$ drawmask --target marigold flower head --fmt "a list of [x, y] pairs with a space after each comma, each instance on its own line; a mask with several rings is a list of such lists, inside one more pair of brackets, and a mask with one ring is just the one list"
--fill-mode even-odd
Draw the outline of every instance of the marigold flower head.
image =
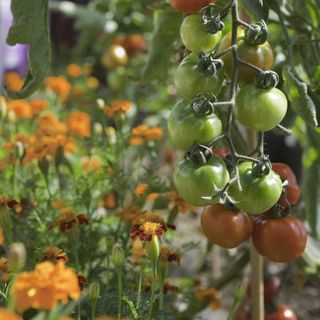
[[66, 120], [66, 123], [70, 132], [82, 137], [89, 137], [90, 135], [90, 117], [87, 113], [83, 112], [72, 112], [68, 117]]
[[7, 258], [0, 257], [0, 280], [6, 282], [9, 280], [10, 276], [9, 270], [8, 267], [8, 262]]
[[57, 94], [63, 103], [67, 99], [71, 90], [71, 85], [68, 81], [64, 76], [50, 76], [52, 77], [48, 77], [45, 81], [45, 86], [46, 88], [51, 90]]
[[68, 74], [71, 78], [72, 77], [76, 78], [81, 76], [82, 74], [82, 70], [81, 66], [77, 65], [79, 64], [72, 63], [67, 66], [66, 70], [67, 76]]
[[106, 209], [113, 209], [117, 207], [118, 203], [118, 195], [115, 191], [111, 191], [104, 196], [102, 200], [103, 202], [102, 206]]
[[116, 214], [123, 222], [128, 223], [134, 223], [137, 221], [145, 214], [139, 207], [135, 206], [130, 206], [132, 207], [126, 208]]
[[148, 188], [149, 188], [149, 184], [145, 183], [140, 183], [135, 187], [134, 194], [138, 197], [142, 197], [145, 193]]
[[64, 200], [58, 199], [56, 199], [52, 201], [52, 207], [55, 209], [59, 209], [66, 208], [67, 206]]
[[43, 256], [43, 261], [49, 261], [55, 263], [60, 261], [66, 264], [68, 262], [68, 258], [66, 252], [62, 249], [59, 248], [55, 246], [47, 246], [42, 249], [42, 253], [44, 257]]
[[99, 157], [95, 155], [90, 156], [92, 157], [86, 156], [82, 157], [80, 161], [81, 161], [81, 165], [83, 170], [86, 172], [90, 173], [91, 172], [96, 172], [101, 171], [101, 161]]
[[66, 124], [58, 120], [54, 114], [50, 112], [47, 111], [43, 113], [37, 118], [37, 123], [39, 127], [39, 135], [51, 135], [51, 136], [59, 134], [65, 134], [68, 132], [68, 128]]
[[34, 115], [39, 113], [48, 107], [48, 102], [46, 100], [42, 99], [35, 99], [30, 102], [31, 111], [32, 115]]
[[36, 265], [35, 269], [30, 272], [23, 272], [18, 274], [12, 287], [12, 293], [15, 304], [15, 307], [18, 312], [22, 312], [30, 308], [33, 308], [43, 310], [51, 310], [56, 307], [57, 303], [61, 302], [64, 304], [68, 303], [69, 298], [76, 300], [80, 297], [80, 291], [77, 276], [72, 269], [67, 269], [64, 263], [60, 262], [57, 265], [47, 261]]
[[10, 91], [16, 92], [20, 90], [22, 88], [24, 81], [18, 73], [11, 71], [9, 72], [7, 72], [4, 77], [4, 84], [6, 88]]
[[197, 209], [192, 205], [188, 203], [177, 194], [177, 192], [173, 191], [171, 192], [169, 192], [164, 195], [178, 210], [178, 212], [182, 213], [193, 212]]
[[8, 100], [7, 103], [8, 110], [9, 110], [13, 111], [17, 119], [28, 119], [32, 117], [32, 110], [31, 106], [27, 101], [23, 100]]
[[143, 246], [143, 242], [138, 238], [133, 241], [132, 250], [132, 259], [134, 263], [138, 265], [139, 264], [141, 263], [142, 258], [146, 256], [145, 251]]
[[107, 104], [104, 108], [105, 113], [110, 117], [117, 116], [119, 116], [126, 113], [133, 107], [133, 103], [131, 101], [127, 100], [121, 100], [113, 102], [110, 106], [108, 105]]
[[137, 237], [142, 241], [151, 241], [154, 236], [162, 237], [166, 232], [169, 228], [175, 230], [175, 226], [170, 224], [165, 223], [164, 219], [156, 213], [148, 213], [138, 219], [138, 221], [131, 229], [130, 236], [134, 241]]
[[221, 299], [220, 298], [220, 294], [216, 289], [212, 288], [198, 288], [195, 293], [197, 301], [200, 303], [208, 303], [211, 309], [215, 310], [219, 309], [222, 305]]
[[170, 247], [166, 246], [162, 246], [160, 250], [160, 259], [166, 260], [166, 261], [170, 262], [174, 261], [176, 262], [178, 266], [180, 266], [181, 258], [181, 256], [179, 252], [177, 252], [173, 251]]
[[5, 320], [21, 320], [23, 319], [19, 316], [4, 308], [0, 308], [0, 319]]
[[170, 282], [166, 281], [164, 285], [163, 290], [164, 294], [175, 293], [175, 294], [179, 293], [180, 290], [179, 287], [176, 286], [171, 284]]
[[3, 231], [0, 227], [0, 245], [2, 245], [3, 244], [5, 240]]
[[144, 143], [145, 142], [156, 140], [160, 140], [163, 136], [163, 132], [162, 128], [158, 127], [149, 128], [146, 124], [143, 124], [131, 130], [131, 132], [132, 136], [130, 140], [130, 143], [134, 145], [140, 145]]

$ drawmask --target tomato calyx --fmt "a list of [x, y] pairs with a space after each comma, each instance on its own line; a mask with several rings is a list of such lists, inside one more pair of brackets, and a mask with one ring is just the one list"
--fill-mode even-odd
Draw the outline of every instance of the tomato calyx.
[[191, 160], [194, 164], [198, 165], [202, 165], [208, 162], [212, 156], [212, 152], [211, 149], [203, 145], [195, 143], [192, 147], [191, 150], [186, 153], [186, 157]]
[[261, 45], [265, 43], [267, 41], [268, 37], [268, 29], [266, 24], [264, 20], [261, 20], [261, 21], [255, 24], [251, 24], [245, 31], [245, 38], [247, 43], [254, 46], [255, 45]]
[[263, 71], [258, 74], [256, 78], [256, 86], [263, 89], [268, 89], [276, 87], [279, 81], [279, 76], [276, 72], [269, 70], [265, 71]]
[[211, 4], [201, 10], [203, 25], [207, 31], [208, 32], [212, 34], [215, 34], [220, 31], [224, 29], [224, 24], [221, 20], [226, 17], [228, 13], [228, 9], [223, 10], [218, 13], [214, 12], [218, 9], [217, 8], [214, 4]]
[[270, 173], [272, 166], [268, 156], [264, 156], [260, 158], [257, 163], [253, 163], [252, 168], [252, 175], [259, 178], [266, 176]]
[[212, 100], [216, 100], [215, 96], [211, 96], [213, 97], [211, 98], [205, 95], [200, 95], [197, 97], [191, 102], [191, 106], [196, 115], [201, 117], [206, 116], [213, 114], [214, 110], [214, 105], [212, 101]]
[[211, 76], [215, 75], [217, 71], [223, 67], [223, 61], [219, 59], [216, 59], [214, 58], [212, 53], [206, 54], [204, 52], [200, 52], [198, 53], [199, 59], [198, 67], [206, 74]]

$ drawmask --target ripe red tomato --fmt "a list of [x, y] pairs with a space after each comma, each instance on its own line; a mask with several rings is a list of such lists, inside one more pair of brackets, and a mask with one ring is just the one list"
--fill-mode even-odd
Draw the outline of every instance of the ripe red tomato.
[[[245, 40], [244, 30], [238, 30], [238, 39], [237, 43], [238, 47], [238, 53], [239, 57], [245, 61], [255, 65], [264, 70], [268, 70], [272, 67], [274, 58], [272, 49], [268, 41], [261, 45], [252, 45], [248, 44]], [[241, 65], [239, 68], [238, 83], [253, 83], [258, 72], [251, 68], [244, 65]], [[232, 53], [228, 52], [227, 54], [223, 55], [222, 59], [224, 62], [224, 68], [225, 72], [229, 78], [231, 78], [232, 72]], [[219, 48], [219, 52], [220, 52], [231, 46], [231, 32], [229, 32], [222, 40]]]
[[271, 277], [264, 282], [264, 298], [266, 303], [271, 303], [275, 295], [276, 295], [281, 283], [280, 278], [280, 277], [276, 275], [272, 275]]
[[148, 48], [146, 42], [142, 36], [138, 34], [132, 34], [134, 35], [123, 36], [119, 36], [115, 39], [114, 43], [123, 47], [129, 56], [133, 56], [137, 54], [140, 51], [144, 51]]
[[272, 163], [272, 168], [280, 177], [282, 181], [286, 180], [288, 181], [288, 185], [284, 187], [285, 190], [285, 194], [281, 196], [278, 202], [283, 210], [288, 208], [288, 204], [292, 205], [296, 205], [299, 201], [301, 192], [300, 188], [298, 184], [294, 173], [289, 166], [283, 163]]
[[198, 12], [199, 11], [210, 3], [216, 1], [208, 0], [171, 0], [170, 2], [172, 7], [178, 11], [186, 13]]
[[203, 212], [201, 216], [201, 224], [204, 232], [208, 239], [214, 243], [228, 249], [237, 247], [251, 236], [253, 228], [253, 223], [249, 216], [245, 212], [241, 211], [236, 211], [226, 208], [220, 204], [216, 204], [207, 207]]
[[293, 311], [293, 310], [288, 307], [284, 305], [280, 305], [277, 310], [273, 313], [266, 315], [265, 320], [299, 320]]
[[268, 217], [266, 214], [257, 219], [254, 224], [254, 228], [252, 236], [254, 246], [260, 254], [275, 262], [286, 262], [294, 259], [301, 255], [304, 251], [307, 243], [307, 233], [303, 222], [293, 216], [288, 216], [281, 218]]

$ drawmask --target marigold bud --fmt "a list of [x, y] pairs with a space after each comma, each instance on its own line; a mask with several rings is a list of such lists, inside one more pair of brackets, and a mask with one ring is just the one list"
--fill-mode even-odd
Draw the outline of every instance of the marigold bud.
[[8, 269], [11, 271], [15, 272], [19, 272], [24, 267], [26, 259], [26, 251], [25, 247], [23, 243], [14, 243], [10, 246], [8, 254]]

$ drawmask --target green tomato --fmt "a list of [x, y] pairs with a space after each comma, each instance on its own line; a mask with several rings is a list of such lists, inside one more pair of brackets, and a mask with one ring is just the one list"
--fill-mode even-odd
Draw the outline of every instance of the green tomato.
[[202, 18], [200, 14], [193, 14], [185, 17], [180, 28], [180, 33], [182, 41], [185, 47], [189, 50], [195, 52], [201, 52], [199, 51], [207, 52], [213, 50], [217, 44], [220, 40], [222, 32], [220, 31], [215, 34], [210, 33], [204, 28]]
[[218, 70], [214, 75], [208, 75], [198, 66], [199, 62], [199, 58], [196, 53], [192, 53], [184, 58], [178, 67], [175, 73], [175, 84], [177, 88], [177, 93], [187, 100], [191, 100], [201, 93], [206, 94], [212, 94], [217, 96], [221, 90], [223, 82], [224, 73], [222, 68]]
[[197, 115], [192, 108], [191, 103], [183, 101], [177, 103], [171, 112], [168, 121], [168, 127], [170, 135], [174, 145], [179, 149], [186, 151], [190, 149], [194, 142], [206, 145], [222, 133], [222, 124], [219, 118], [213, 113], [209, 115]]
[[204, 206], [218, 203], [218, 199], [206, 200], [201, 197], [211, 197], [214, 193], [214, 186], [219, 189], [221, 189], [229, 182], [229, 174], [224, 162], [220, 157], [213, 155], [208, 161], [207, 163], [200, 165], [194, 164], [190, 159], [186, 159], [180, 162], [176, 168], [174, 174], [174, 184], [179, 195], [187, 202], [196, 206]]
[[228, 190], [229, 195], [238, 202], [234, 205], [239, 209], [240, 209], [250, 214], [260, 214], [265, 212], [277, 203], [282, 193], [282, 182], [280, 177], [272, 169], [266, 176], [260, 177], [255, 176], [252, 172], [253, 162], [244, 162], [239, 165], [239, 174], [242, 191], [240, 191], [237, 182], [233, 183]]
[[236, 98], [236, 105], [234, 110], [236, 119], [243, 125], [247, 127], [255, 130], [264, 132], [273, 129], [281, 122], [285, 115], [287, 110], [287, 100], [285, 95], [277, 88], [265, 89], [258, 88], [253, 84], [246, 84], [239, 91]]

